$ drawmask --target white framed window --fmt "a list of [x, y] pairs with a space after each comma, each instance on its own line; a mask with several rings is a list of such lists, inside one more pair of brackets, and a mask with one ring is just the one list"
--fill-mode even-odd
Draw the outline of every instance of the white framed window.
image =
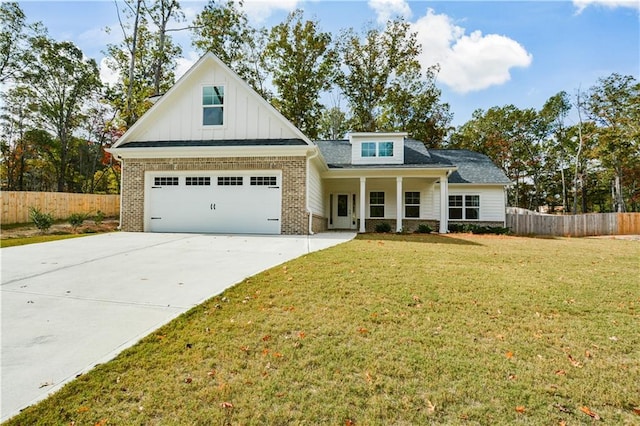
[[420, 218], [420, 192], [414, 191], [406, 191], [405, 194], [405, 218]]
[[361, 147], [361, 157], [365, 158], [368, 157], [393, 157], [394, 153], [394, 143], [389, 141], [385, 142], [362, 142]]
[[449, 220], [479, 220], [480, 200], [480, 195], [449, 195]]
[[376, 157], [376, 143], [374, 142], [363, 142], [361, 146], [361, 153], [362, 157]]
[[371, 218], [384, 218], [385, 202], [385, 193], [381, 191], [374, 191], [370, 193], [369, 201], [370, 215]]
[[202, 91], [203, 119], [202, 124], [205, 126], [222, 126], [224, 123], [224, 86], [203, 86]]
[[378, 152], [380, 157], [393, 157], [394, 151], [394, 146], [393, 142], [379, 142], [378, 145]]

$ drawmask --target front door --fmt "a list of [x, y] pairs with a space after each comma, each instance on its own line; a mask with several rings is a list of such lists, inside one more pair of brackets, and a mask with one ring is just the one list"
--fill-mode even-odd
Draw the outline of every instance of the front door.
[[335, 194], [334, 204], [334, 210], [333, 214], [334, 218], [333, 224], [333, 228], [340, 229], [355, 229], [355, 223], [354, 198], [353, 194]]

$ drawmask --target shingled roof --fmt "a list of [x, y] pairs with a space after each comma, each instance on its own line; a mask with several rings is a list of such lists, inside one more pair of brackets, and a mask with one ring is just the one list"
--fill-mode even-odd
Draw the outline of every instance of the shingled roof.
[[407, 137], [404, 142], [404, 164], [378, 165], [352, 165], [352, 144], [347, 140], [333, 140], [315, 141], [330, 169], [365, 169], [388, 168], [445, 168], [453, 166], [458, 167], [456, 171], [449, 176], [449, 183], [498, 184], [509, 185], [510, 181], [500, 169], [485, 155], [467, 150], [443, 150], [427, 149], [422, 142]]

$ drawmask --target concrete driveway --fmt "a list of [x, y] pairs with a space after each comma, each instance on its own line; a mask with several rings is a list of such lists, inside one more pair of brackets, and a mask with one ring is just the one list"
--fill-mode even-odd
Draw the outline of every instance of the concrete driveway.
[[115, 357], [121, 351], [182, 313], [250, 276], [309, 252], [323, 249], [353, 239], [354, 233], [325, 233], [312, 236], [238, 236], [182, 234], [127, 233], [121, 232], [26, 246], [1, 249], [1, 397], [0, 416], [3, 421], [18, 413], [22, 409], [46, 397], [80, 374]]

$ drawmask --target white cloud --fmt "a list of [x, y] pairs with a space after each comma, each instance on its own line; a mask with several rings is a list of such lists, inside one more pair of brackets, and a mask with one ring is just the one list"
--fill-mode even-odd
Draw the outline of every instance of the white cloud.
[[118, 82], [119, 78], [118, 73], [109, 67], [108, 62], [109, 58], [105, 57], [100, 60], [99, 66], [99, 70], [100, 78], [102, 82], [110, 87], [112, 87]]
[[640, 1], [636, 0], [573, 0], [574, 6], [578, 9], [576, 13], [580, 13], [589, 6], [601, 6], [613, 9], [613, 8], [624, 7], [636, 9], [640, 11]]
[[262, 24], [269, 18], [274, 11], [280, 11], [291, 12], [297, 8], [299, 4], [299, 0], [246, 0], [244, 3], [244, 9], [250, 21], [256, 24]]
[[369, 0], [368, 4], [370, 8], [374, 10], [376, 14], [378, 23], [385, 24], [391, 19], [395, 17], [403, 17], [408, 19], [411, 18], [412, 13], [408, 3], [404, 0]]
[[176, 81], [182, 77], [195, 63], [199, 60], [200, 56], [197, 52], [193, 51], [189, 51], [185, 56], [177, 59], [177, 65], [175, 71], [175, 75]]
[[481, 90], [494, 85], [500, 85], [510, 80], [510, 70], [514, 67], [528, 67], [532, 61], [532, 56], [524, 47], [514, 40], [502, 35], [492, 34], [483, 35], [480, 31], [474, 31], [467, 36], [465, 29], [454, 24], [451, 18], [443, 14], [438, 15], [430, 8], [426, 15], [416, 21], [413, 25], [413, 30], [417, 32], [417, 37], [423, 48], [420, 60], [424, 68], [439, 63], [440, 69], [437, 79], [457, 92], [462, 93]]

